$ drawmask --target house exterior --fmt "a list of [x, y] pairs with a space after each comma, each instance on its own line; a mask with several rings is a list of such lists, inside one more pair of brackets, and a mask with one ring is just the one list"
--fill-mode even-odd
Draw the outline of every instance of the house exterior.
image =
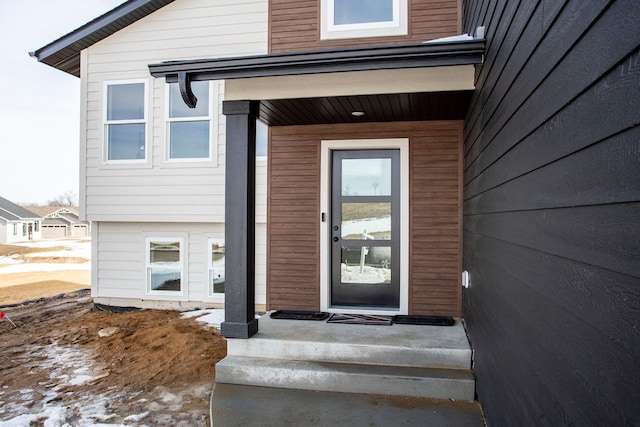
[[[197, 1], [129, 1], [69, 36], [71, 43], [94, 31], [109, 31], [109, 36], [80, 50], [73, 46], [68, 54], [73, 57], [65, 71], [80, 77], [82, 98], [80, 218], [92, 223], [92, 295], [98, 303], [120, 306], [183, 308], [223, 305], [224, 300], [224, 211], [225, 131], [222, 110], [224, 82], [206, 82], [199, 86], [200, 105], [193, 113], [177, 97], [177, 86], [149, 76], [148, 64], [173, 58], [184, 59], [235, 54], [253, 55], [267, 52], [267, 2], [234, 2], [227, 4]], [[256, 213], [258, 243], [256, 281], [258, 310], [264, 310], [266, 302], [266, 153], [263, 148], [256, 159], [259, 192]], [[176, 142], [191, 132], [198, 133], [198, 141], [182, 147]], [[239, 32], [245, 35], [230, 45], [228, 39]], [[128, 151], [127, 144], [135, 146], [134, 152]], [[139, 143], [126, 138], [140, 138]]]
[[87, 237], [91, 235], [90, 228], [90, 223], [79, 219], [77, 207], [38, 206], [25, 206], [25, 208], [37, 214], [42, 218], [41, 231], [42, 238]]
[[41, 225], [42, 219], [36, 214], [4, 198], [0, 197], [0, 243], [9, 243], [22, 242], [32, 240], [37, 240], [41, 238]]
[[[41, 61], [82, 78], [81, 217], [93, 223], [93, 297], [101, 303], [171, 308], [224, 302], [227, 317], [221, 331], [227, 338], [249, 338], [259, 330], [254, 311], [258, 308], [384, 314], [463, 316], [473, 346], [477, 391], [489, 425], [634, 425], [640, 420], [638, 375], [633, 375], [640, 352], [640, 231], [639, 92], [640, 3], [629, 0], [606, 2], [545, 2], [387, 0], [383, 9], [349, 8], [341, 0], [260, 0], [224, 3], [200, 0], [153, 1], [132, 0], [32, 54]], [[268, 134], [267, 156], [260, 156], [260, 131]]]

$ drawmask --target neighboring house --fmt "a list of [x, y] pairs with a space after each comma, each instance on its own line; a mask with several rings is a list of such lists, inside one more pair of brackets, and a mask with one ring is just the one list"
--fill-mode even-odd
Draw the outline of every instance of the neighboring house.
[[0, 243], [10, 243], [27, 241], [32, 240], [37, 240], [41, 238], [41, 226], [42, 218], [35, 213], [16, 204], [4, 198], [0, 197]]
[[[132, 0], [33, 53], [40, 61], [82, 78], [81, 218], [93, 222], [93, 296], [102, 303], [179, 307], [219, 302], [226, 286], [226, 319], [221, 332], [227, 337], [249, 337], [256, 333], [255, 304], [268, 308], [366, 313], [463, 316], [474, 348], [477, 391], [489, 425], [634, 425], [640, 420], [637, 363], [640, 356], [640, 158], [640, 72], [640, 3], [634, 1], [592, 2], [423, 1], [387, 0], [379, 15], [364, 7], [341, 10], [341, 0], [261, 0], [224, 3], [195, 0], [157, 1]], [[268, 125], [268, 156], [257, 156], [256, 120]], [[468, 290], [460, 287], [462, 270], [469, 272]], [[463, 33], [475, 35], [423, 43]]]
[[78, 211], [76, 207], [35, 206], [34, 206], [25, 206], [25, 208], [34, 212], [42, 217], [41, 232], [42, 238], [86, 237], [90, 236], [90, 223], [79, 219]]

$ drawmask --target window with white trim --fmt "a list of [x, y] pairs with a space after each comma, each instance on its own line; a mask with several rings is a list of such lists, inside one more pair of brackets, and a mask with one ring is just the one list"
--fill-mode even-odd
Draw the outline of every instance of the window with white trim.
[[225, 244], [223, 239], [214, 239], [212, 238], [208, 240], [208, 270], [209, 296], [214, 297], [218, 296], [223, 298], [225, 290]]
[[180, 160], [209, 160], [213, 158], [214, 137], [215, 133], [214, 124], [214, 114], [213, 101], [215, 93], [215, 82], [205, 81], [190, 82], [192, 90], [197, 99], [196, 108], [189, 108], [182, 99], [177, 82], [168, 84], [168, 97], [166, 138], [167, 144], [167, 160], [171, 161]]
[[182, 281], [184, 273], [184, 239], [180, 238], [146, 238], [147, 270], [147, 293], [152, 294], [182, 295], [183, 290]]
[[16, 236], [18, 235], [18, 225], [19, 224], [15, 223], [13, 225], [13, 235]]
[[128, 81], [105, 82], [104, 89], [105, 96], [104, 105], [104, 144], [105, 148], [104, 159], [106, 163], [129, 162], [146, 162], [147, 142], [147, 80]]
[[256, 154], [257, 158], [265, 158], [266, 160], [268, 149], [268, 126], [262, 122], [256, 119]]
[[404, 35], [408, 34], [408, 0], [321, 0], [321, 39], [334, 39], [391, 36]]

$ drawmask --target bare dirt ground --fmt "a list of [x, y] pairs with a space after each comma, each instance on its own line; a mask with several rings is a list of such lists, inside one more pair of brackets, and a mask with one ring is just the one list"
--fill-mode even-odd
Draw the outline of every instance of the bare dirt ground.
[[[215, 375], [214, 365], [226, 355], [226, 343], [214, 329], [174, 311], [142, 310], [125, 313], [112, 313], [95, 308], [87, 291], [72, 292], [88, 286], [87, 271], [62, 271], [6, 274], [0, 275], [0, 310], [7, 316], [0, 320], [0, 426], [144, 426], [209, 426], [209, 399]], [[112, 336], [101, 337], [98, 332], [116, 328]], [[7, 305], [26, 300], [38, 301], [12, 307]], [[0, 254], [8, 249], [0, 244]], [[63, 297], [47, 298], [64, 293]]]

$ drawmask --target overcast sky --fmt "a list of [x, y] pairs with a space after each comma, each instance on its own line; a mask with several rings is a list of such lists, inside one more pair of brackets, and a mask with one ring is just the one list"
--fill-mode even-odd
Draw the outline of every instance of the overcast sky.
[[27, 53], [38, 49], [124, 2], [119, 0], [0, 0], [0, 196], [17, 203], [43, 204], [70, 190], [78, 194], [79, 144], [79, 79], [37, 61]]

